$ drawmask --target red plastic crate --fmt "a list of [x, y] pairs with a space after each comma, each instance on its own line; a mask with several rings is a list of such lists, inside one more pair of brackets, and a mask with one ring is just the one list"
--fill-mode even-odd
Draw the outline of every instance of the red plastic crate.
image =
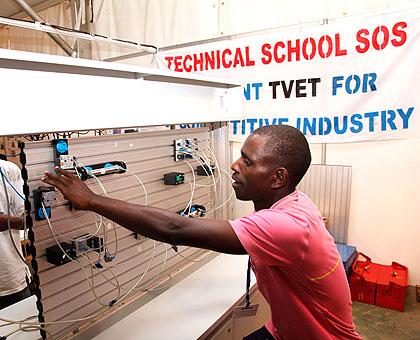
[[391, 266], [382, 266], [377, 282], [376, 305], [387, 308], [403, 312], [406, 298], [406, 292], [408, 285], [408, 268], [395, 262], [392, 262]]
[[[375, 304], [376, 290], [377, 286], [377, 282], [381, 269], [381, 265], [374, 263], [372, 263], [369, 257], [362, 253], [358, 253], [357, 257], [352, 266], [353, 271], [350, 276], [349, 282], [352, 300], [358, 301], [371, 304]], [[360, 258], [361, 255], [366, 260], [362, 261]]]

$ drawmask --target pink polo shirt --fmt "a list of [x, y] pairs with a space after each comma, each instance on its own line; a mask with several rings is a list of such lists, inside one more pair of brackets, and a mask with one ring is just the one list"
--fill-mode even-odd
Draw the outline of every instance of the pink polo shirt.
[[307, 196], [296, 189], [294, 192], [275, 203], [271, 208], [258, 211], [230, 222], [240, 241], [250, 256], [253, 270], [256, 276], [258, 287], [270, 306], [272, 318], [265, 326], [276, 339], [360, 339], [352, 320], [352, 305], [349, 288], [342, 263], [333, 239], [326, 229], [319, 211]]

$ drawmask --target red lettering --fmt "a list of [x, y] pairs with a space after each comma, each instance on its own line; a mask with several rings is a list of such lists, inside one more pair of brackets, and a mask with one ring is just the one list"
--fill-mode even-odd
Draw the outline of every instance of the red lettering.
[[246, 46], [245, 48], [246, 66], [253, 66], [255, 65], [255, 61], [250, 58], [249, 47], [250, 46]]
[[192, 61], [192, 59], [191, 55], [186, 55], [184, 58], [183, 63], [183, 67], [186, 72], [190, 72], [192, 71], [192, 67], [191, 63], [189, 63], [187, 65], [188, 60], [190, 62]]
[[278, 51], [280, 46], [280, 48], [285, 48], [285, 44], [281, 41], [280, 41], [276, 43], [274, 47], [274, 58], [277, 63], [282, 63], [284, 61], [285, 57], [284, 53], [283, 55], [282, 53], [280, 57], [279, 56]]
[[407, 38], [407, 33], [403, 29], [407, 27], [407, 23], [405, 22], [397, 22], [393, 27], [392, 32], [395, 37], [400, 38], [399, 40], [397, 39], [392, 39], [391, 42], [393, 46], [397, 47], [401, 46], [406, 42]]
[[215, 55], [214, 51], [209, 52], [205, 52], [205, 69], [208, 70], [210, 66], [210, 69], [214, 69], [215, 65]]
[[262, 51], [263, 57], [261, 58], [261, 62], [265, 65], [271, 63], [272, 59], [272, 55], [270, 51], [271, 49], [271, 45], [267, 43], [266, 43], [262, 45]]
[[233, 65], [233, 67], [236, 67], [239, 63], [242, 67], [244, 66], [244, 62], [241, 50], [241, 48], [236, 48], [235, 53]]
[[336, 33], [338, 34], [335, 34], [335, 54], [336, 56], [340, 56], [347, 55], [347, 50], [345, 49], [341, 50], [340, 47], [340, 42], [341, 42], [340, 38], [340, 34]]
[[[318, 51], [321, 58], [328, 58], [332, 53], [333, 47], [333, 43], [331, 37], [327, 35], [325, 35], [321, 37], [318, 44]], [[328, 46], [327, 53], [325, 53], [323, 48], [325, 40], [327, 43], [327, 48]]]
[[232, 51], [229, 49], [225, 49], [222, 53], [222, 64], [224, 68], [230, 68], [232, 64], [232, 62], [230, 59], [227, 63], [226, 59], [226, 55], [232, 56]]
[[369, 39], [365, 37], [368, 35], [369, 35], [369, 31], [366, 29], [362, 29], [358, 31], [356, 35], [356, 40], [361, 43], [355, 47], [357, 52], [360, 53], [364, 53], [368, 51], [370, 44]]
[[[377, 26], [373, 32], [372, 39], [372, 45], [376, 50], [380, 50], [384, 49], [387, 45], [389, 40], [389, 31], [387, 27], [385, 26]], [[379, 41], [378, 36], [381, 31], [383, 34], [383, 40], [381, 44], [379, 44], [378, 39]]]
[[296, 55], [296, 61], [299, 61], [300, 59], [300, 39], [297, 39], [296, 42], [296, 46], [293, 47], [292, 45], [292, 41], [289, 40], [287, 43], [288, 53], [288, 61], [290, 62], [292, 59], [292, 54], [295, 53]]
[[[312, 38], [307, 38], [303, 41], [302, 48], [302, 52], [303, 56], [306, 60], [310, 60], [313, 59], [316, 53], [316, 43], [314, 39]], [[311, 46], [311, 51], [309, 55], [308, 56], [307, 46], [309, 42]]]
[[165, 60], [167, 60], [168, 64], [168, 69], [172, 69], [171, 68], [173, 57], [171, 56], [167, 56], [166, 55]]
[[203, 63], [204, 63], [203, 59], [203, 55], [201, 52], [199, 55], [195, 54], [193, 56], [194, 62], [193, 60], [194, 66], [194, 71], [198, 71], [198, 67], [196, 66], [200, 66], [200, 71], [203, 71]]
[[178, 72], [182, 72], [182, 67], [181, 69], [182, 63], [182, 56], [175, 56], [174, 59], [174, 63], [175, 67], [174, 71]]

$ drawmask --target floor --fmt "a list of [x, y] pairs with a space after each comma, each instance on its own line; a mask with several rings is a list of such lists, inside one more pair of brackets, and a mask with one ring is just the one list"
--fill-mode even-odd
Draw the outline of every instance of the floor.
[[365, 340], [381, 340], [396, 339], [401, 340], [405, 339], [416, 340], [420, 340], [420, 304], [416, 300], [416, 290], [414, 286], [409, 286], [407, 292], [407, 296], [404, 313], [387, 309], [372, 305], [357, 302], [353, 302], [353, 310], [354, 322], [359, 333]]

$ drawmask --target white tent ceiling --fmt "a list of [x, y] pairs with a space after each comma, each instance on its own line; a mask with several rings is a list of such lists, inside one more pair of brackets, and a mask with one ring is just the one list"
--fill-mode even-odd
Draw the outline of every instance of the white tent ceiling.
[[[22, 10], [19, 5], [18, 5], [12, 0], [0, 0], [0, 16], [21, 18], [27, 16]], [[27, 4], [32, 7], [35, 11], [39, 11], [48, 7], [57, 4], [66, 0], [26, 0]]]

